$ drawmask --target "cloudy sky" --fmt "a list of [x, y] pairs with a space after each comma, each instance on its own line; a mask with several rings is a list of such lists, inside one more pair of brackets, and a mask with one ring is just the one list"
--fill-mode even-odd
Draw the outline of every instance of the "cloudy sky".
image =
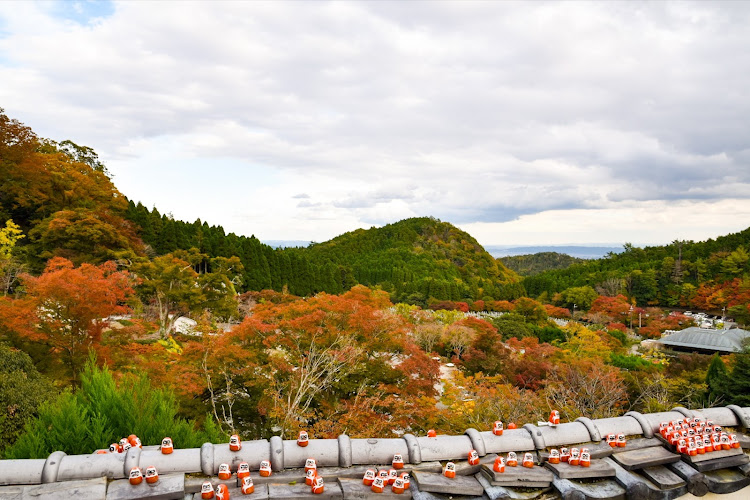
[[130, 198], [189, 222], [197, 218], [264, 240], [285, 239], [322, 241], [346, 231], [428, 214], [456, 224], [486, 245], [623, 243], [646, 244], [713, 237], [750, 227], [750, 2], [607, 2], [199, 2], [4, 2], [0, 2], [0, 107], [45, 137], [92, 146], [107, 164], [119, 189]]

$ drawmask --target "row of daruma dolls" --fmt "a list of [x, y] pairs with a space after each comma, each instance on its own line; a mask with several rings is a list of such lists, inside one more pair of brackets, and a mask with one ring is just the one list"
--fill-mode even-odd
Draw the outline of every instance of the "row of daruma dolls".
[[400, 494], [410, 488], [410, 477], [408, 472], [400, 471], [404, 466], [404, 461], [402, 455], [395, 453], [392, 463], [392, 469], [387, 469], [383, 468], [376, 471], [375, 469], [367, 469], [364, 474], [363, 479], [363, 484], [370, 487], [374, 493], [383, 493], [389, 485], [393, 493]]
[[[312, 493], [317, 494], [323, 493], [324, 489], [324, 482], [322, 477], [318, 474], [316, 461], [312, 458], [307, 458], [305, 465], [305, 481], [306, 485], [310, 486]], [[246, 495], [254, 492], [254, 484], [250, 475], [250, 468], [248, 462], [241, 462], [238, 466], [236, 473], [236, 479], [242, 493]], [[211, 481], [207, 481], [202, 484], [201, 491], [201, 497], [204, 499], [218, 498], [220, 500], [225, 500], [229, 498], [225, 485], [219, 484], [214, 491]], [[220, 480], [230, 480], [233, 474], [230, 465], [226, 463], [221, 463], [217, 472]], [[264, 460], [260, 464], [259, 475], [263, 477], [267, 477], [271, 476], [272, 472], [270, 461]], [[220, 496], [219, 487], [224, 486]]]
[[[550, 426], [555, 426], [560, 424], [560, 415], [558, 410], [552, 410], [549, 417], [548, 422]], [[492, 430], [493, 434], [499, 436], [503, 434], [504, 429], [504, 425], [502, 421], [495, 421], [493, 424], [493, 428]], [[517, 428], [516, 424], [511, 422], [507, 425], [508, 430]], [[428, 437], [435, 437], [430, 435], [428, 431]]]
[[732, 449], [741, 447], [736, 435], [723, 432], [722, 427], [709, 420], [705, 422], [698, 418], [686, 418], [682, 420], [660, 422], [659, 431], [662, 437], [675, 447], [678, 453], [693, 456], [709, 452]]

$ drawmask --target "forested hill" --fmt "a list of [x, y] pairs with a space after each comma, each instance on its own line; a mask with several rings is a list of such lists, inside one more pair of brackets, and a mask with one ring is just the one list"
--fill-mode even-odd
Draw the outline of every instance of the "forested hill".
[[489, 254], [473, 237], [450, 224], [433, 218], [424, 217], [408, 219], [379, 228], [361, 229], [341, 235], [327, 242], [312, 245], [305, 250], [316, 261], [330, 262], [351, 269], [357, 282], [368, 286], [379, 285], [393, 293], [397, 298], [404, 299], [410, 296], [418, 301], [420, 296], [456, 300], [480, 298], [484, 296], [499, 298], [510, 292], [502, 289], [519, 281], [517, 276]]
[[[391, 293], [394, 300], [408, 299], [423, 305], [431, 298], [441, 300], [473, 300], [485, 297], [497, 299], [517, 297], [521, 292], [517, 276], [495, 260], [472, 237], [449, 224], [432, 218], [409, 219], [385, 227], [356, 231], [308, 248], [274, 249], [253, 237], [239, 236], [199, 220], [189, 224], [127, 199], [113, 184], [106, 169], [92, 149], [68, 141], [58, 142], [38, 137], [31, 128], [9, 117], [0, 108], [0, 231], [8, 224], [17, 225], [22, 237], [17, 240], [15, 266], [4, 265], [3, 272], [12, 283], [20, 269], [39, 274], [51, 257], [62, 257], [77, 265], [115, 260], [122, 266], [139, 266], [158, 257], [168, 255], [192, 264], [197, 273], [222, 273], [215, 278], [231, 279], [238, 291], [272, 289], [306, 297], [319, 292], [340, 293], [359, 283], [383, 288]], [[226, 260], [236, 256], [239, 264]], [[6, 283], [4, 293], [13, 287]]]
[[155, 209], [149, 210], [139, 203], [130, 202], [126, 217], [137, 225], [141, 236], [151, 252], [161, 254], [194, 248], [209, 258], [238, 256], [243, 266], [243, 290], [273, 289], [279, 291], [285, 288], [294, 295], [309, 295], [322, 291], [338, 294], [356, 284], [381, 287], [392, 294], [394, 301], [407, 300], [424, 305], [429, 298], [444, 300], [473, 300], [483, 297], [503, 298], [519, 296], [519, 278], [491, 256], [468, 234], [447, 223], [430, 218], [409, 219], [379, 228], [350, 232], [328, 241], [303, 248], [275, 249], [262, 243], [256, 238], [226, 234], [221, 226], [211, 226], [203, 222], [186, 223], [161, 214]]
[[564, 269], [548, 271], [532, 276], [525, 277], [522, 282], [530, 296], [550, 295], [574, 287], [588, 286], [613, 292], [624, 291], [641, 305], [654, 305], [692, 307], [703, 309], [716, 309], [738, 307], [732, 314], [747, 314], [746, 307], [750, 285], [746, 277], [750, 271], [750, 259], [747, 250], [750, 246], [750, 227], [740, 232], [700, 242], [686, 241], [675, 241], [668, 245], [639, 248], [626, 243], [624, 252], [616, 255], [612, 254], [605, 258], [581, 262]]
[[523, 276], [529, 276], [538, 274], [545, 271], [566, 268], [574, 264], [583, 262], [584, 260], [566, 254], [555, 252], [537, 252], [539, 253], [503, 257], [498, 259], [508, 268]]

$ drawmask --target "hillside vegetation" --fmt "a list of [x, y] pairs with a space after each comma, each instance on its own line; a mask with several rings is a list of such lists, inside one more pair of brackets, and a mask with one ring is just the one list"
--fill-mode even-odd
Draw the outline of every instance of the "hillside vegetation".
[[[683, 242], [640, 250], [627, 245], [623, 254], [521, 278], [487, 253], [471, 236], [448, 223], [427, 217], [408, 219], [379, 228], [361, 229], [306, 248], [273, 249], [252, 237], [235, 235], [201, 221], [183, 222], [124, 198], [91, 148], [43, 139], [0, 111], [0, 439], [0, 454], [6, 457], [45, 457], [54, 450], [86, 454], [135, 432], [150, 446], [169, 434], [177, 447], [198, 446], [202, 441], [225, 442], [229, 434], [238, 433], [245, 439], [294, 436], [303, 428], [316, 438], [345, 434], [357, 438], [423, 433], [432, 427], [442, 433], [460, 433], [469, 427], [486, 429], [499, 418], [507, 422], [537, 421], [556, 408], [564, 419], [613, 417], [629, 410], [647, 412], [730, 403], [747, 405], [750, 392], [750, 350], [723, 358], [632, 351], [634, 335], [657, 338], [664, 330], [692, 326], [691, 318], [645, 305], [677, 303], [700, 308], [726, 308], [738, 319], [749, 313], [750, 285], [747, 248], [750, 230], [701, 243]], [[456, 372], [439, 395], [440, 362], [456, 365]], [[184, 315], [196, 320], [193, 330], [182, 330], [174, 321]]]
[[654, 305], [716, 310], [726, 307], [730, 314], [745, 323], [750, 323], [749, 309], [750, 299], [750, 256], [747, 250], [750, 246], [750, 227], [740, 232], [700, 242], [688, 241], [675, 241], [668, 245], [639, 248], [626, 244], [624, 252], [601, 259], [581, 262], [564, 269], [548, 271], [524, 278], [522, 282], [529, 296], [550, 297], [567, 289], [582, 287], [592, 287], [601, 293], [610, 295], [623, 293], [640, 305]]
[[546, 271], [558, 269], [564, 269], [574, 264], [583, 262], [585, 260], [565, 254], [556, 252], [537, 252], [539, 253], [504, 257], [499, 259], [507, 268], [522, 276], [531, 276]]

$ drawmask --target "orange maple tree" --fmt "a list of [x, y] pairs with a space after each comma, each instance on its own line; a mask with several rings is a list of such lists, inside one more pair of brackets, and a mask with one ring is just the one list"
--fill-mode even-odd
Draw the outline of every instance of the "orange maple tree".
[[87, 355], [90, 348], [97, 349], [103, 331], [107, 326], [109, 316], [128, 312], [127, 301], [133, 293], [129, 273], [118, 270], [112, 261], [97, 266], [84, 264], [76, 268], [68, 259], [54, 258], [49, 261], [43, 274], [38, 277], [23, 274], [21, 281], [26, 294], [18, 299], [6, 298], [0, 310], [0, 323], [7, 331], [23, 340], [36, 342], [48, 346], [50, 353], [58, 356], [70, 372], [71, 377], [75, 378]]

